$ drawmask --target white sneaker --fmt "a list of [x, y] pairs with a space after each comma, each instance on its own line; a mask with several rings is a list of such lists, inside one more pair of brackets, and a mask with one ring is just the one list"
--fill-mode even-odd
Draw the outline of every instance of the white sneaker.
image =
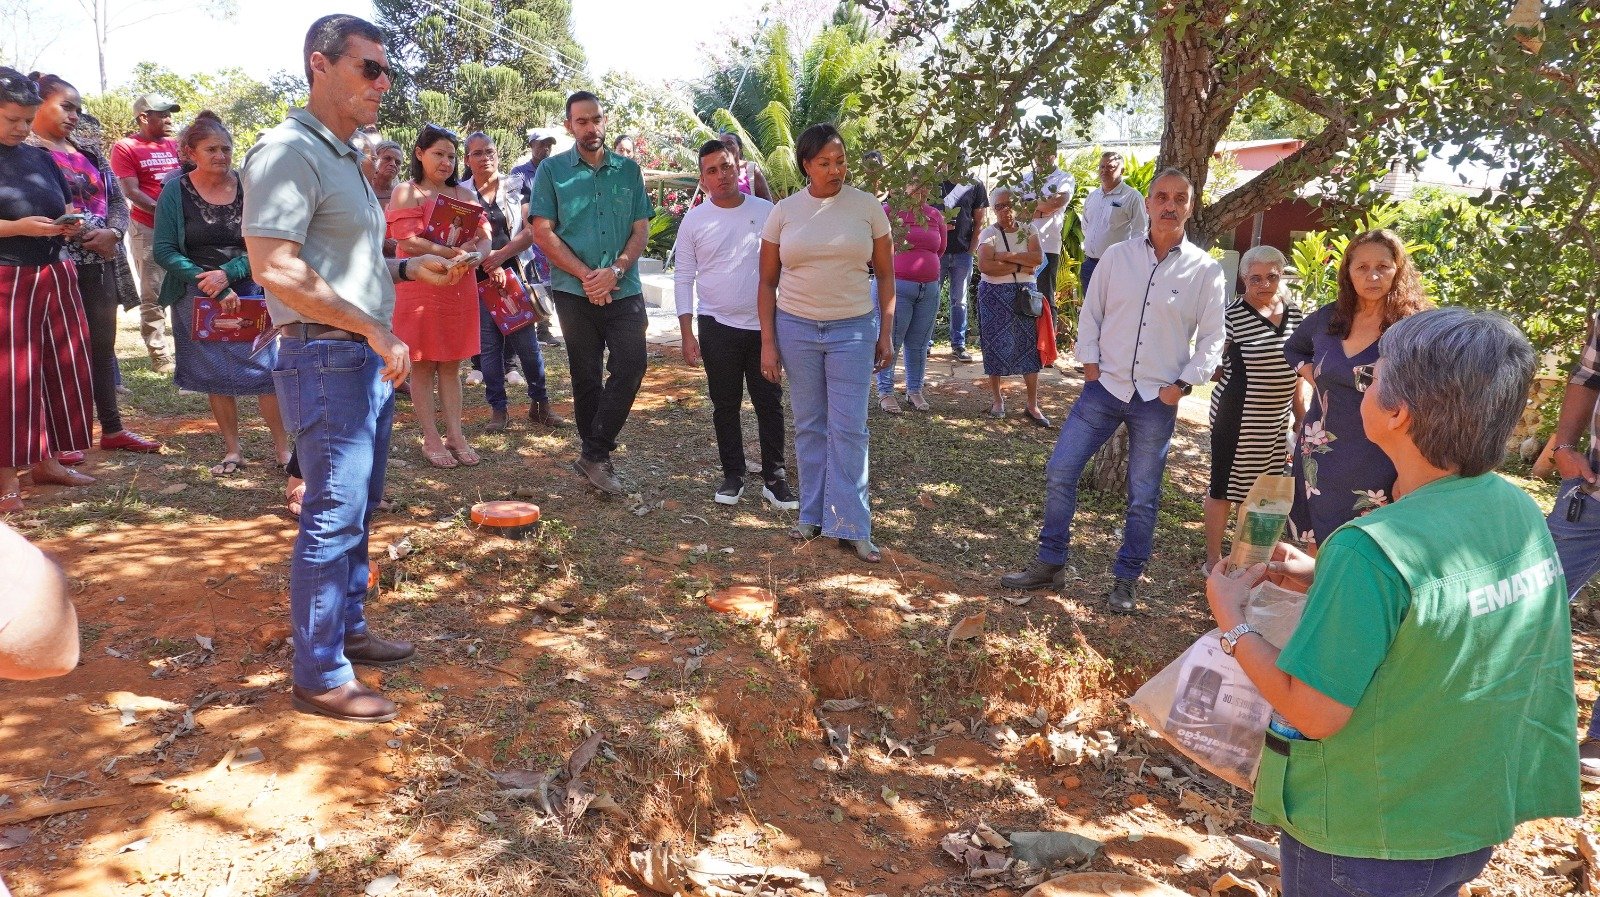
[[466, 374], [465, 382], [467, 386], [477, 387], [483, 385], [483, 377], [482, 372], [476, 369], [472, 369]]
[[516, 386], [526, 386], [526, 381], [522, 373], [518, 370], [512, 369], [507, 372], [505, 379], [507, 385]]

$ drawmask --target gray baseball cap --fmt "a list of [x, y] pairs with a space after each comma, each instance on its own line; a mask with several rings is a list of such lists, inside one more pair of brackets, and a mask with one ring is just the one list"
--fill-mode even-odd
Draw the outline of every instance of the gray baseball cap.
[[180, 111], [180, 105], [171, 98], [163, 94], [157, 93], [149, 93], [141, 96], [134, 101], [133, 108], [136, 115], [148, 112], [174, 113]]

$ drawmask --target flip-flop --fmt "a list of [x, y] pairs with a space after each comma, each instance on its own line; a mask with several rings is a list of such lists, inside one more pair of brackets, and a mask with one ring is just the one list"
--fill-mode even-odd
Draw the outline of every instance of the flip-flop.
[[433, 466], [444, 469], [451, 469], [461, 466], [451, 451], [446, 450], [441, 452], [433, 453], [425, 451], [423, 453], [426, 460]]
[[13, 491], [0, 495], [0, 514], [20, 513], [25, 509], [21, 499], [20, 493]]
[[860, 560], [870, 563], [879, 563], [882, 559], [881, 550], [868, 539], [849, 539], [841, 538], [837, 541], [842, 549], [854, 552]]
[[481, 458], [471, 446], [459, 449], [446, 445], [450, 453], [461, 465], [468, 466], [475, 466], [481, 463]]
[[238, 460], [225, 458], [220, 462], [210, 468], [210, 473], [214, 476], [222, 477], [234, 475], [245, 462], [241, 459]]

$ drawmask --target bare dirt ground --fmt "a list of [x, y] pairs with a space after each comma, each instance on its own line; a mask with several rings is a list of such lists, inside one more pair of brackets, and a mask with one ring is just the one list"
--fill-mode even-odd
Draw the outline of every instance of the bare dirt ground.
[[[418, 641], [416, 663], [361, 676], [403, 704], [397, 722], [362, 728], [295, 713], [288, 702], [286, 560], [293, 533], [263, 427], [250, 423], [251, 466], [223, 481], [205, 470], [221, 453], [201, 396], [181, 396], [128, 354], [131, 425], [169, 440], [162, 456], [91, 455], [92, 488], [34, 490], [17, 525], [64, 566], [83, 624], [84, 664], [64, 679], [0, 685], [0, 846], [0, 873], [20, 897], [43, 895], [652, 894], [628, 864], [630, 850], [683, 860], [698, 853], [799, 870], [843, 895], [1021, 894], [1032, 879], [1015, 872], [986, 876], [953, 859], [940, 842], [956, 830], [1071, 831], [1104, 843], [1080, 869], [1137, 873], [1199, 895], [1226, 873], [1272, 882], [1228, 835], [1273, 836], [1247, 821], [1249, 796], [1195, 770], [1134, 720], [1120, 701], [1209, 627], [1198, 574], [1204, 427], [1181, 425], [1139, 616], [1113, 618], [1100, 605], [1122, 514], [1115, 497], [1088, 496], [1076, 529], [1073, 574], [1064, 593], [1006, 601], [995, 578], [1030, 555], [1052, 431], [981, 416], [987, 401], [962, 380], [931, 389], [932, 413], [872, 417], [873, 510], [886, 562], [872, 567], [822, 541], [797, 545], [784, 536], [793, 519], [746, 500], [732, 509], [711, 502], [718, 467], [701, 377], [665, 354], [655, 359], [617, 461], [637, 495], [607, 502], [591, 493], [568, 470], [574, 439], [522, 424], [503, 437], [476, 436], [485, 465], [442, 472], [425, 464], [404, 402], [391, 465], [391, 512], [379, 516], [372, 546], [381, 577], [368, 615], [377, 631]], [[1579, 832], [1596, 830], [1593, 790], [1580, 820], [1530, 823], [1500, 852], [1475, 894], [1577, 893]], [[542, 506], [538, 536], [520, 542], [479, 534], [465, 518], [472, 502], [517, 495]], [[1585, 603], [1575, 612], [1584, 713], [1594, 698], [1594, 621]], [[1079, 386], [1073, 377], [1047, 390], [1047, 412], [1059, 422]], [[75, 799], [95, 805], [15, 823], [20, 810]], [[1052, 728], [1077, 737], [1063, 766], [1038, 736]], [[550, 376], [564, 412], [565, 361], [555, 351]], [[480, 433], [487, 409], [470, 389], [470, 431]]]

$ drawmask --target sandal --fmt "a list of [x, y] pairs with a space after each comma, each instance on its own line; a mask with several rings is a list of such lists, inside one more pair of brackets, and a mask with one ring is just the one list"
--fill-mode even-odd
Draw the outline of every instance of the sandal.
[[447, 450], [438, 452], [429, 452], [424, 449], [423, 453], [426, 460], [433, 466], [444, 469], [452, 469], [458, 467], [459, 463], [451, 451]]
[[802, 523], [795, 526], [788, 531], [789, 538], [798, 541], [807, 541], [817, 538], [821, 535], [822, 529], [820, 525]]
[[1002, 420], [1005, 416], [1005, 409], [1003, 403], [991, 406], [986, 413], [989, 417]]
[[222, 461], [210, 468], [210, 473], [214, 476], [222, 477], [234, 475], [245, 462], [243, 459], [224, 458]]
[[0, 514], [20, 513], [25, 509], [21, 499], [20, 493], [13, 491], [0, 496]]
[[886, 413], [899, 415], [903, 412], [894, 396], [891, 394], [885, 394], [880, 397], [879, 404], [880, 409]]
[[466, 466], [475, 466], [481, 463], [481, 458], [470, 445], [460, 449], [446, 445], [447, 449], [460, 464]]
[[925, 412], [930, 410], [930, 406], [923, 394], [919, 391], [906, 393], [906, 398], [911, 407], [915, 410], [921, 412]]
[[853, 551], [859, 559], [869, 563], [879, 563], [882, 559], [882, 554], [878, 547], [872, 543], [870, 539], [851, 539], [839, 538], [838, 542], [840, 547], [845, 550]]

